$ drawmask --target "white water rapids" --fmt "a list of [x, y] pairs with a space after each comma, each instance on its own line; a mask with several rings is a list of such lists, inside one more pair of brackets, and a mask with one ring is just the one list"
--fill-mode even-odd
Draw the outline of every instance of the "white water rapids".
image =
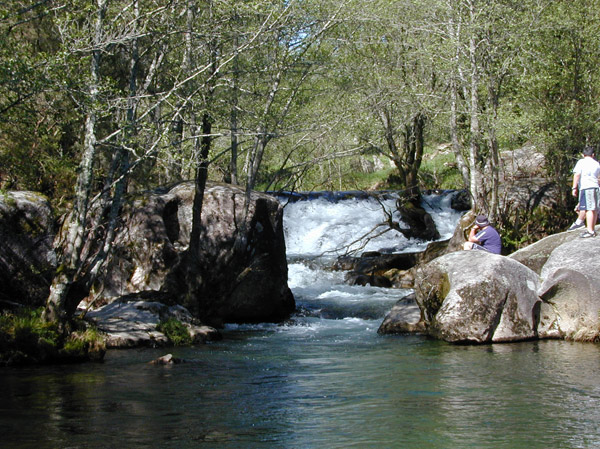
[[[342, 254], [346, 247], [357, 250], [364, 241], [359, 239], [364, 236], [373, 236], [385, 230], [385, 226], [376, 227], [386, 220], [384, 210], [393, 217], [393, 221], [400, 221], [395, 206], [397, 195], [387, 193], [378, 200], [374, 197], [345, 199], [333, 202], [323, 197], [286, 203], [284, 211], [284, 226], [288, 258], [305, 257], [317, 257], [324, 254], [337, 255]], [[432, 216], [440, 234], [442, 240], [450, 238], [461, 215], [449, 206], [453, 193], [423, 195], [423, 206]], [[398, 231], [390, 230], [379, 237], [369, 240], [362, 250], [367, 251], [393, 248], [395, 252], [406, 252], [426, 249], [427, 242], [413, 239], [407, 239]]]
[[[288, 260], [288, 284], [294, 295], [300, 316], [295, 319], [305, 333], [307, 326], [317, 332], [326, 329], [331, 331], [335, 328], [348, 331], [361, 329], [376, 330], [385, 315], [397, 300], [409, 292], [388, 288], [349, 285], [345, 279], [346, 272], [330, 270], [336, 258], [351, 249], [357, 250], [358, 255], [364, 251], [408, 252], [424, 250], [429, 242], [406, 238], [399, 232], [381, 224], [385, 222], [386, 214], [392, 215], [394, 221], [400, 221], [395, 206], [398, 195], [386, 192], [377, 197], [361, 195], [333, 201], [330, 196], [321, 196], [311, 199], [288, 202], [288, 198], [280, 197], [280, 201], [285, 204], [284, 213], [284, 228]], [[453, 192], [442, 194], [432, 194], [423, 196], [423, 206], [432, 216], [442, 239], [451, 238], [461, 213], [449, 207]], [[288, 326], [287, 331], [294, 331]]]

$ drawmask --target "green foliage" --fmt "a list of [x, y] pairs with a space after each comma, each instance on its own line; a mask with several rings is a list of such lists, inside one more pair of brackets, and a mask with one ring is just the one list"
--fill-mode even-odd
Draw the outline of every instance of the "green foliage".
[[157, 327], [158, 331], [163, 333], [170, 340], [173, 345], [178, 346], [190, 345], [192, 341], [191, 335], [185, 325], [178, 320], [174, 318], [167, 318], [169, 319], [160, 322]]
[[464, 188], [462, 177], [457, 167], [454, 155], [450, 150], [436, 152], [432, 151], [427, 152], [423, 159], [419, 175], [422, 189], [460, 189]]
[[56, 355], [61, 340], [61, 336], [55, 324], [45, 322], [41, 317], [41, 310], [24, 309], [16, 313], [5, 313], [0, 316], [0, 363], [14, 363], [41, 362]]
[[537, 241], [550, 234], [564, 231], [575, 219], [575, 214], [572, 207], [566, 205], [563, 207], [539, 207], [532, 210], [513, 210], [499, 217], [499, 231], [501, 235], [503, 244], [503, 250], [508, 254]]
[[42, 317], [42, 309], [23, 309], [16, 312], [4, 312], [0, 317], [0, 365], [9, 364], [46, 363], [56, 361], [91, 360], [101, 360], [106, 349], [102, 335], [92, 328], [73, 333], [65, 339], [55, 322], [46, 322]]

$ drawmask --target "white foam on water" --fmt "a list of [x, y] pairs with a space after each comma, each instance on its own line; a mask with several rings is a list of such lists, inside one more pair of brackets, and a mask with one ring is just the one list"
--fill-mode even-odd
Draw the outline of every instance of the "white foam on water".
[[[395, 303], [409, 292], [409, 290], [353, 285], [346, 280], [347, 272], [331, 270], [337, 255], [345, 254], [349, 249], [359, 249], [356, 254], [360, 255], [364, 251], [391, 250], [395, 252], [408, 252], [424, 250], [429, 242], [406, 238], [398, 231], [389, 229], [385, 222], [389, 216], [403, 227], [396, 209], [396, 196], [387, 194], [377, 199], [371, 197], [349, 198], [331, 202], [324, 197], [287, 203], [284, 209], [284, 227], [287, 253], [290, 260], [288, 267], [288, 284], [294, 295], [298, 307], [304, 315], [295, 319], [292, 326], [284, 326], [276, 330], [290, 332], [290, 327], [299, 327], [298, 332], [312, 334], [322, 332], [323, 325], [333, 331], [361, 326], [370, 329], [378, 326], [377, 320], [382, 319]], [[450, 207], [452, 194], [432, 194], [423, 196], [423, 207], [429, 212], [437, 226], [441, 239], [451, 238], [461, 214]]]

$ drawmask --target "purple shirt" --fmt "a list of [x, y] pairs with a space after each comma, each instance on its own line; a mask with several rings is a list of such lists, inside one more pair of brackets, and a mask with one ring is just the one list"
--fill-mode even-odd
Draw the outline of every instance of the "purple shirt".
[[501, 242], [501, 238], [497, 231], [491, 226], [487, 226], [476, 234], [475, 238], [483, 248], [491, 252], [496, 254], [500, 254], [502, 246]]

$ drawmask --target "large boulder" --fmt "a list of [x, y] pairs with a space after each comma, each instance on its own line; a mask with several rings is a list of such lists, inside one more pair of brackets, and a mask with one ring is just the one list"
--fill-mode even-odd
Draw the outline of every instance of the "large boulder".
[[47, 199], [39, 193], [24, 191], [0, 192], [0, 238], [2, 242], [0, 246], [0, 282], [2, 286], [0, 290], [0, 310], [17, 304], [38, 307], [44, 305], [49, 293], [49, 287], [56, 268], [56, 255], [53, 249], [54, 231], [54, 219], [51, 207]]
[[539, 295], [543, 301], [542, 313], [539, 332], [541, 337], [548, 338], [561, 338], [580, 341], [596, 341], [600, 339], [600, 275], [600, 261], [598, 257], [600, 253], [600, 238], [583, 240], [579, 239], [570, 240], [554, 249], [548, 258], [541, 271], [543, 281], [539, 291]]
[[540, 275], [544, 266], [550, 256], [555, 249], [564, 243], [579, 238], [580, 231], [571, 231], [550, 235], [534, 243], [516, 251], [508, 256], [509, 257], [525, 265]]
[[[245, 191], [234, 186], [221, 184], [208, 184], [204, 195], [199, 254], [186, 255], [190, 240], [194, 186], [193, 182], [186, 182], [164, 191], [150, 192], [138, 195], [123, 206], [122, 217], [111, 258], [87, 302], [93, 301], [95, 307], [128, 297], [172, 304], [182, 304], [205, 323], [216, 326], [229, 322], [248, 322], [279, 321], [288, 317], [295, 308], [295, 303], [287, 282], [287, 266], [282, 222], [283, 209], [276, 199], [266, 194], [252, 193], [245, 214]], [[197, 281], [191, 296], [186, 288], [186, 281], [188, 257], [193, 257], [198, 272], [193, 274]]]
[[537, 295], [539, 284], [538, 275], [523, 265], [509, 258], [481, 251], [457, 251], [438, 258], [426, 265], [419, 267], [415, 284], [416, 299], [423, 314], [428, 334], [436, 338], [455, 343], [474, 343], [519, 341], [535, 338], [539, 316], [539, 299]]

